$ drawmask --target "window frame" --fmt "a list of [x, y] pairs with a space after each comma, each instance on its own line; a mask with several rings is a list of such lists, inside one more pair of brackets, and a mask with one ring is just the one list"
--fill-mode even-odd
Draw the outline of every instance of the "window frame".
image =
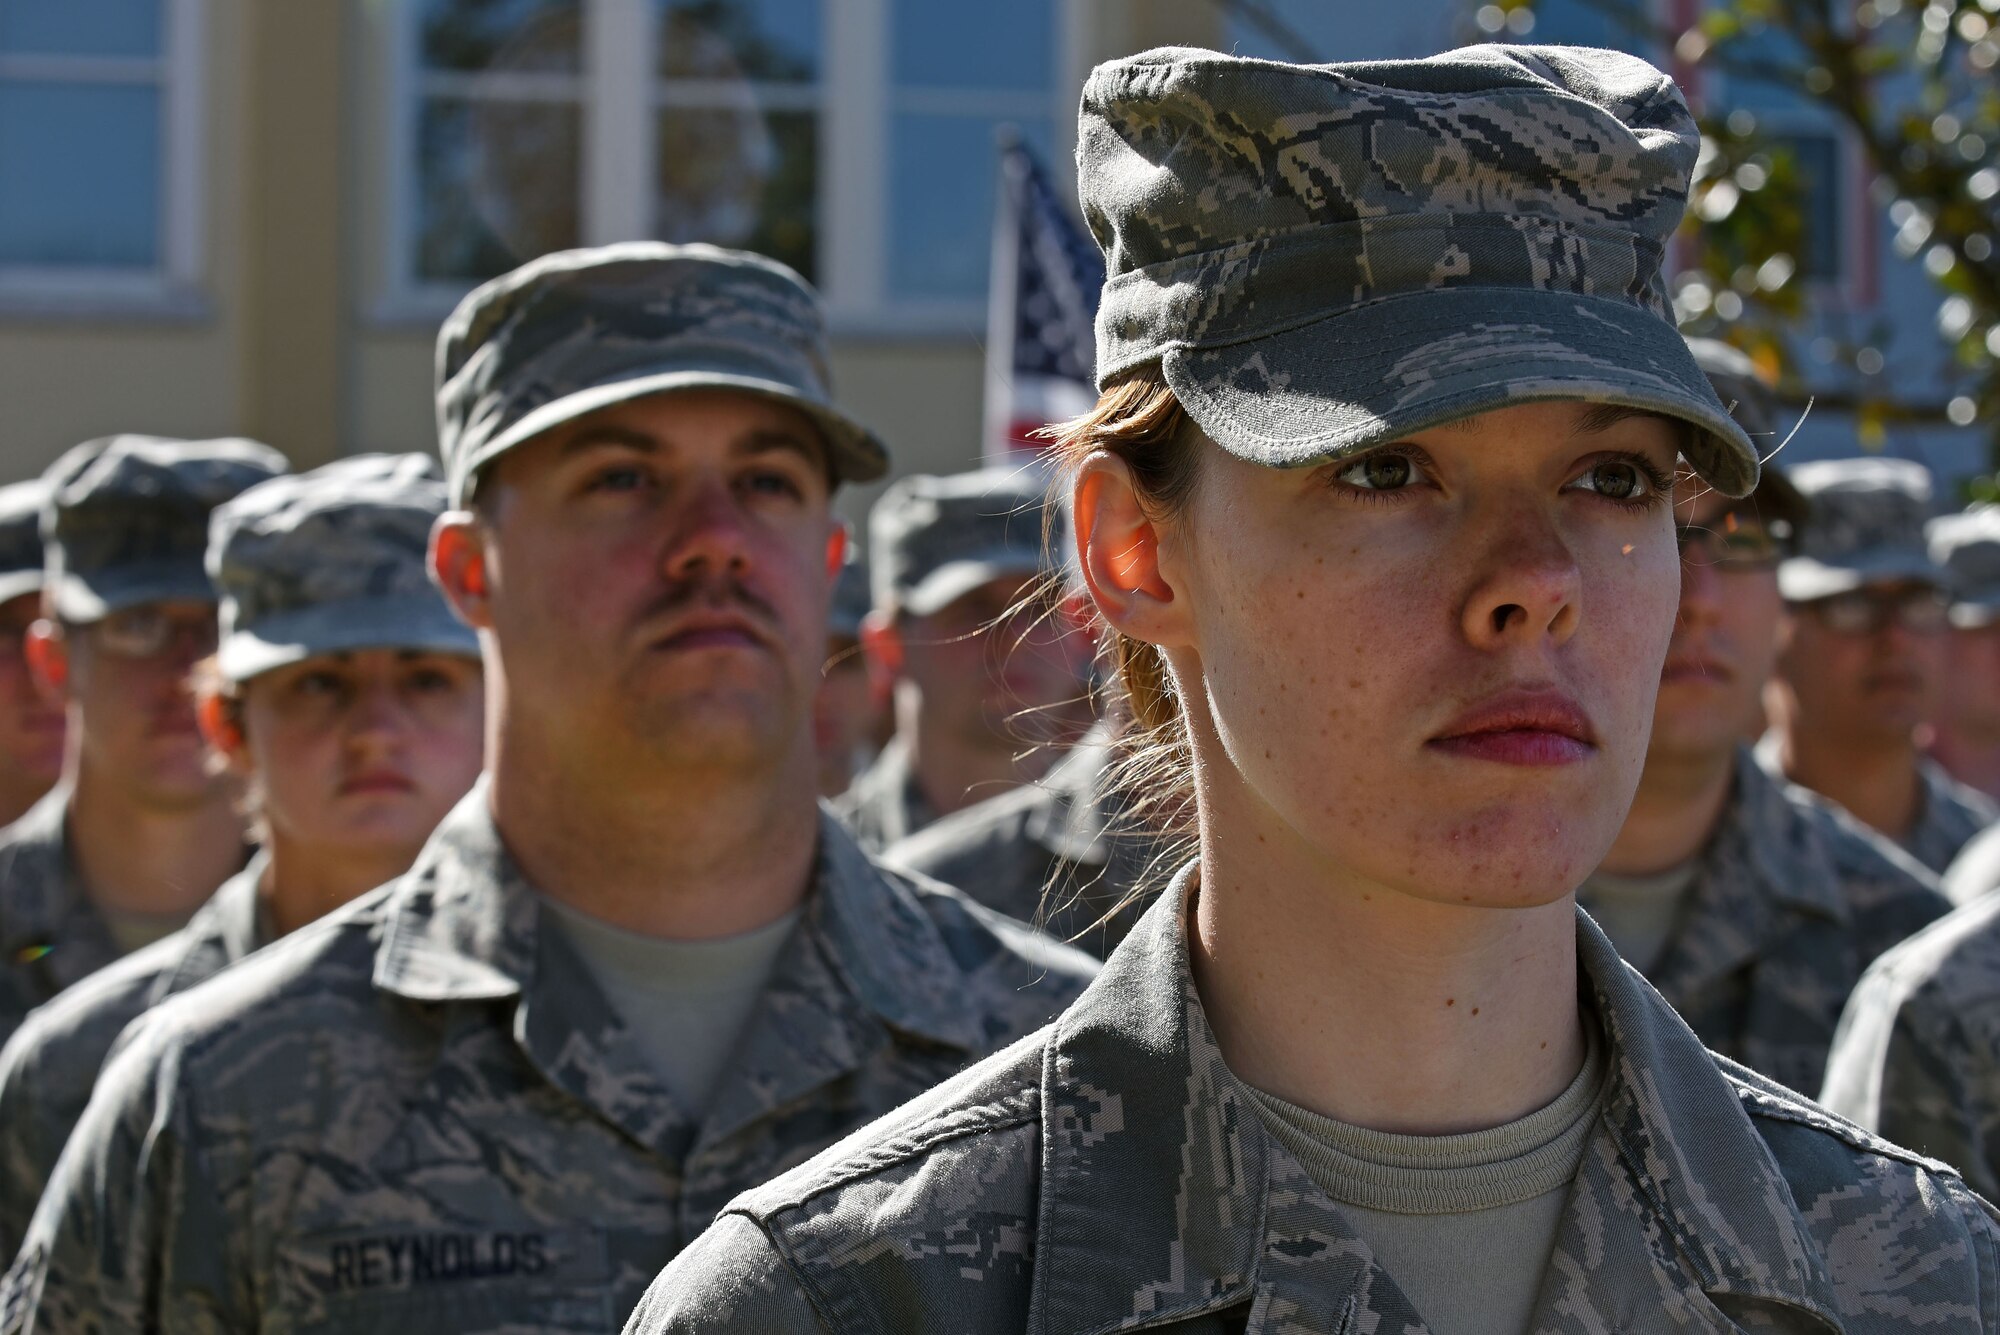
[[208, 0], [162, 0], [162, 51], [157, 59], [75, 56], [0, 56], [0, 75], [81, 84], [157, 84], [161, 95], [158, 261], [150, 270], [58, 264], [0, 264], [0, 316], [130, 316], [178, 319], [203, 317], [209, 308], [204, 294], [208, 171], [205, 92], [209, 14]]
[[[890, 88], [889, 38], [892, 0], [821, 0], [820, 70], [816, 84], [759, 103], [776, 111], [813, 110], [818, 118], [818, 183], [815, 210], [818, 282], [833, 333], [867, 337], [984, 336], [986, 299], [926, 301], [892, 296], [889, 270], [889, 152], [898, 90]], [[649, 0], [582, 0], [584, 15], [580, 244], [597, 245], [652, 233], [652, 186], [646, 174], [622, 169], [625, 163], [650, 161], [655, 112], [673, 95], [651, 66], [657, 12]], [[415, 276], [416, 130], [421, 99], [440, 76], [420, 68], [418, 6], [400, 2], [382, 32], [390, 96], [386, 152], [381, 162], [385, 222], [376, 296], [367, 313], [376, 324], [435, 323], [474, 285], [420, 280]], [[1084, 74], [1089, 0], [1052, 0], [1056, 11], [1049, 112], [1061, 150], [1073, 141], [1074, 88]], [[976, 104], [988, 94], [970, 90], [949, 93], [962, 105]], [[924, 89], [922, 96], [941, 97], [951, 90]]]

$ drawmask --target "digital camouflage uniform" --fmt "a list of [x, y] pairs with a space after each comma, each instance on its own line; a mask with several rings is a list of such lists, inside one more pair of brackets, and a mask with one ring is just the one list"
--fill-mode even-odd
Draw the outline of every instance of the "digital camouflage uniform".
[[[1696, 424], [1686, 455], [1709, 486], [1743, 496], [1757, 480], [1756, 454], [1675, 333], [1659, 281], [1660, 250], [1679, 222], [1700, 136], [1672, 81], [1639, 60], [1605, 51], [1474, 47], [1426, 61], [1296, 67], [1174, 49], [1101, 65], [1085, 85], [1078, 135], [1078, 188], [1110, 272], [1099, 314], [1099, 377], [1155, 362], [1203, 433], [1237, 458], [1284, 468], [1322, 461], [1520, 398], [1552, 397], [1634, 404]], [[661, 1275], [627, 1329], [635, 1335], [730, 1330], [1409, 1332], [1422, 1320], [1337, 1206], [1267, 1132], [1251, 1096], [1227, 1069], [1188, 972], [1189, 875], [1142, 919], [1083, 998], [1052, 1026], [736, 1203]], [[1711, 1054], [1580, 911], [1576, 919], [1580, 984], [1609, 1044], [1608, 1098], [1568, 1197], [1530, 1328], [1549, 1331], [1994, 1330], [2000, 1293], [2000, 1226], [1952, 1172], [1862, 1134], [1789, 1090]]]
[[257, 883], [265, 863], [258, 859], [222, 885], [181, 931], [107, 965], [32, 1012], [0, 1052], [0, 1254], [11, 1259], [19, 1248], [35, 1204], [72, 1128], [87, 1103], [101, 1065], [124, 1027], [156, 1003], [209, 977], [270, 940], [259, 910]]
[[[1135, 1328], [1196, 1332], [1418, 1332], [1421, 1319], [1332, 1200], [1267, 1130], [1249, 1093], [1224, 1064], [1187, 969], [1187, 877], [1145, 916], [1090, 990], [1052, 1027], [989, 1060], [797, 1170], [742, 1197], [660, 1276], [626, 1329], [633, 1335], [706, 1332], [1075, 1332]], [[1530, 1328], [1537, 1331], [1990, 1331], [1996, 1327], [2000, 1233], [1992, 1212], [1950, 1170], [1867, 1135], [1785, 1088], [1711, 1056], [1584, 915], [1578, 915], [1579, 970], [1611, 1047], [1611, 1088], [1565, 1210]]]
[[[216, 505], [285, 470], [284, 458], [263, 445], [241, 440], [188, 442], [127, 435], [86, 442], [65, 453], [43, 476], [50, 491], [41, 517], [48, 595], [58, 616], [69, 625], [88, 625], [117, 610], [160, 601], [214, 599], [202, 563], [210, 512]], [[70, 792], [61, 784], [0, 836], [0, 1041], [12, 1033], [30, 1009], [118, 957], [105, 923], [90, 903], [65, 826]]]
[[1746, 751], [1740, 754], [1728, 802], [1702, 853], [1680, 918], [1648, 979], [1709, 1048], [1791, 1088], [1810, 1094], [1818, 1090], [1842, 1007], [1870, 960], [1946, 913], [1950, 908], [1929, 871], [1832, 804], [1765, 774]]
[[[892, 484], [872, 507], [868, 518], [869, 574], [873, 607], [902, 616], [929, 617], [996, 578], [1031, 576], [1043, 570], [1045, 493], [1038, 475], [1026, 470], [991, 468], [947, 476], [911, 475]], [[865, 848], [878, 852], [933, 823], [939, 814], [918, 783], [908, 737], [898, 734], [834, 803], [834, 808]], [[1056, 551], [1061, 549], [1060, 529], [1054, 537]]]
[[730, 1199], [1044, 1023], [1077, 995], [1092, 969], [1087, 958], [984, 911], [947, 888], [878, 870], [831, 819], [822, 821], [815, 891], [704, 1117], [683, 1114], [500, 844], [481, 784], [446, 821], [409, 875], [154, 1009], [127, 1032], [54, 1174], [12, 1275], [6, 1302], [24, 1331], [252, 1331], [601, 1332], [616, 1329], [651, 1277]]
[[1828, 1107], [1882, 1136], [1954, 1165], [1987, 1199], [2000, 1198], [2000, 896], [1988, 895], [1966, 906], [1882, 956], [1865, 974], [1843, 1014], [1820, 1100]]
[[[825, 815], [800, 918], [703, 1113], [684, 1111], [507, 851], [483, 781], [442, 824], [409, 874], [154, 1009], [126, 1031], [50, 1180], [4, 1297], [22, 1331], [252, 1331], [601, 1332], [616, 1329], [647, 1281], [729, 1199], [1044, 1022], [1078, 994], [1094, 963], [937, 885], [881, 870]], [[768, 260], [709, 247], [635, 243], [546, 256], [472, 293], [440, 332], [439, 432], [451, 493], [462, 502], [500, 452], [587, 412], [645, 394], [718, 387], [779, 399], [822, 425], [837, 481], [877, 476], [886, 462], [874, 437], [829, 407], [818, 302], [798, 276]]]
[[1126, 816], [1122, 796], [1107, 789], [1114, 748], [1102, 724], [1067, 753], [1040, 781], [1004, 792], [942, 818], [884, 851], [884, 859], [955, 886], [977, 901], [1011, 918], [1030, 923], [1103, 957], [1122, 940], [1143, 909], [1143, 903], [1120, 904], [1155, 875], [1163, 885], [1177, 841], [1163, 838]]
[[1927, 758], [1919, 761], [1919, 774], [1922, 785], [1921, 810], [1917, 823], [1902, 843], [1912, 856], [1942, 876], [1968, 844], [1983, 831], [2000, 821], [2000, 807], [1984, 794], [1952, 778], [1939, 764]]
[[[480, 656], [476, 635], [455, 616], [425, 572], [429, 533], [446, 500], [440, 472], [429, 455], [356, 455], [308, 473], [266, 480], [217, 507], [210, 519], [207, 565], [220, 608], [219, 671], [237, 684], [280, 666], [343, 650], [385, 648]], [[87, 1100], [104, 1059], [123, 1027], [156, 1002], [202, 981], [271, 939], [259, 912], [258, 885], [266, 860], [229, 880], [180, 932], [109, 966], [32, 1014], [0, 1053], [0, 1256], [13, 1257], [44, 1183]]]

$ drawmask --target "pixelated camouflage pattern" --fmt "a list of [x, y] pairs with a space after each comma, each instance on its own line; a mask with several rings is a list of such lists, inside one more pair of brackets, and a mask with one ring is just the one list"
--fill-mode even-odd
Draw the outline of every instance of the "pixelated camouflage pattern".
[[1159, 835], [1128, 814], [1122, 793], [1108, 785], [1114, 745], [1102, 724], [1080, 741], [1037, 783], [1019, 786], [943, 817], [886, 849], [884, 860], [953, 885], [988, 908], [1072, 942], [1103, 959], [1125, 937], [1144, 909], [1144, 901], [1119, 906], [1141, 884], [1161, 885], [1185, 857], [1175, 857], [1183, 842]]
[[34, 479], [0, 486], [0, 602], [39, 591], [44, 581], [44, 554], [40, 531], [40, 518], [49, 490], [45, 480]]
[[632, 242], [546, 254], [478, 288], [464, 298], [439, 331], [436, 366], [438, 440], [454, 503], [463, 505], [477, 472], [506, 450], [554, 426], [615, 403], [670, 390], [733, 388], [781, 399], [812, 417], [826, 435], [838, 478], [867, 481], [887, 471], [887, 453], [875, 435], [832, 404], [826, 339], [818, 296], [794, 271], [763, 256], [704, 245]]
[[1864, 975], [1843, 1016], [1820, 1099], [1827, 1107], [1884, 1137], [1955, 1166], [1974, 1188], [1990, 1199], [2000, 1196], [2000, 896], [1989, 896], [1964, 907], [1881, 957]]
[[425, 454], [352, 456], [307, 473], [262, 482], [214, 510], [205, 564], [220, 601], [219, 667], [236, 681], [320, 654], [362, 648], [422, 649], [478, 657], [478, 637], [452, 611], [427, 574], [430, 529], [448, 505], [437, 463]]
[[1980, 502], [1961, 512], [1932, 519], [1925, 529], [1929, 557], [1945, 570], [1954, 601], [1953, 623], [1968, 626], [1990, 625], [2000, 612], [2000, 506]]
[[1732, 789], [1716, 828], [1701, 853], [1685, 907], [1648, 979], [1709, 1048], [1807, 1095], [1818, 1091], [1842, 1007], [1868, 964], [1881, 953], [1950, 911], [1933, 874], [1832, 803], [1765, 774], [1745, 748], [1739, 755]]
[[181, 931], [105, 966], [33, 1011], [0, 1051], [0, 1256], [12, 1258], [19, 1248], [34, 1207], [72, 1127], [85, 1108], [103, 1062], [123, 1028], [157, 1002], [189, 988], [266, 943], [271, 935], [261, 918], [257, 886], [267, 861], [261, 856], [217, 890]]
[[207, 601], [213, 598], [202, 563], [212, 509], [252, 486], [287, 471], [285, 457], [263, 444], [243, 439], [188, 441], [122, 434], [87, 442], [67, 452], [43, 474], [52, 491], [42, 515], [48, 582], [58, 614], [73, 622], [91, 622], [113, 611], [149, 602], [181, 599]]
[[1630, 404], [1694, 423], [1689, 462], [1723, 492], [1745, 495], [1757, 480], [1757, 452], [1715, 395], [1672, 323], [1660, 270], [1667, 242], [1681, 218], [1701, 138], [1673, 81], [1635, 56], [1581, 48], [1473, 46], [1425, 60], [1295, 66], [1169, 47], [1100, 65], [1084, 86], [1076, 148], [1080, 201], [1109, 273], [1096, 321], [1099, 384], [1156, 361], [1187, 411], [1218, 445], [1258, 464], [1309, 465], [1518, 401], [1555, 398]]
[[822, 822], [815, 893], [703, 1118], [681, 1112], [559, 931], [542, 930], [540, 901], [502, 847], [481, 783], [446, 820], [409, 874], [155, 1008], [129, 1029], [55, 1170], [5, 1295], [25, 1333], [113, 1330], [248, 1331], [602, 1332], [616, 1328], [653, 1274], [729, 1200], [1041, 1024], [1076, 996], [1095, 966], [1088, 958], [988, 913], [946, 888], [877, 869], [830, 820]]
[[1039, 475], [1028, 470], [993, 468], [946, 476], [910, 475], [895, 481], [874, 504], [869, 515], [869, 565], [874, 605], [904, 609], [915, 615], [929, 615], [995, 578], [1033, 574], [1043, 568], [1045, 484]]
[[1749, 356], [1734, 346], [1717, 339], [1702, 337], [1684, 337], [1698, 365], [1716, 391], [1720, 400], [1764, 455], [1774, 452], [1779, 444], [1772, 391]]
[[875, 854], [931, 824], [938, 817], [916, 782], [906, 738], [894, 735], [872, 762], [852, 780], [848, 789], [830, 802], [832, 809], [863, 849]]
[[1788, 601], [1807, 601], [1853, 590], [1871, 581], [1908, 580], [1944, 583], [1944, 571], [1932, 561], [1926, 549], [1925, 524], [1932, 514], [1933, 490], [1929, 470], [1913, 460], [1875, 457], [1813, 461], [1789, 470], [1789, 478], [1811, 507], [1811, 518], [1802, 531], [1797, 553], [1779, 566], [1780, 590]]
[[[917, 1331], [1067, 1333], [1139, 1328], [1218, 1332], [1418, 1332], [1422, 1320], [1343, 1214], [1266, 1130], [1247, 1091], [1226, 1068], [1187, 971], [1185, 878], [1141, 922], [1092, 987], [1057, 1023], [731, 1205], [716, 1226], [664, 1271], [626, 1327], [629, 1335], [756, 1329], [769, 1332]], [[1955, 1174], [1834, 1119], [1797, 1094], [1710, 1054], [1579, 913], [1579, 965], [1612, 1049], [1608, 1097], [1568, 1200], [1529, 1329], [1552, 1332], [1993, 1330], [2000, 1269], [2000, 1225]]]
[[1922, 785], [1922, 804], [1918, 821], [1901, 844], [1914, 858], [1942, 876], [1968, 844], [1984, 830], [2000, 821], [2000, 807], [1989, 796], [1951, 777], [1941, 766], [1927, 758], [1919, 760], [1919, 774]]
[[106, 925], [85, 897], [69, 842], [66, 824], [68, 789], [58, 785], [0, 835], [0, 1042], [11, 1036], [31, 1010], [120, 956]]

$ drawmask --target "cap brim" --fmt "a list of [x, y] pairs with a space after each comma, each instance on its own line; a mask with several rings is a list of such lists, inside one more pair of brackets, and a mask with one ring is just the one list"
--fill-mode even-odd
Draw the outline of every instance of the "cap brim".
[[471, 479], [498, 456], [537, 435], [595, 411], [652, 395], [706, 389], [734, 390], [776, 400], [807, 414], [824, 434], [831, 453], [830, 465], [837, 482], [867, 482], [886, 474], [889, 464], [887, 450], [873, 432], [826, 403], [801, 392], [796, 386], [732, 368], [679, 364], [592, 386], [558, 398], [536, 408], [458, 463], [450, 481], [453, 505], [464, 505], [469, 494]]
[[162, 602], [216, 602], [216, 594], [197, 554], [191, 564], [164, 563], [95, 572], [88, 577], [66, 572], [54, 583], [52, 602], [58, 619], [73, 624], [89, 624], [128, 608]]
[[262, 619], [251, 627], [232, 630], [223, 637], [217, 653], [217, 668], [226, 679], [239, 682], [325, 654], [370, 649], [443, 653], [476, 658], [482, 654], [476, 633], [454, 615], [441, 598], [433, 596], [329, 603]]
[[1871, 584], [1891, 582], [1917, 582], [1943, 587], [1948, 583], [1945, 571], [1920, 551], [1893, 549], [1861, 552], [1839, 562], [1828, 562], [1809, 557], [1792, 557], [1781, 563], [1777, 572], [1780, 595], [1788, 602], [1805, 602], [1851, 592]]
[[925, 578], [898, 598], [901, 607], [913, 616], [933, 615], [981, 586], [1001, 578], [1020, 578], [1036, 574], [1043, 568], [1039, 557], [1014, 550], [997, 550], [984, 555], [951, 561], [929, 572]]
[[1748, 437], [1723, 406], [1678, 332], [1667, 321], [1623, 303], [1562, 292], [1517, 289], [1459, 288], [1414, 293], [1377, 302], [1274, 334], [1219, 347], [1171, 349], [1161, 369], [1183, 407], [1217, 444], [1242, 458], [1272, 467], [1303, 467], [1350, 455], [1480, 413], [1532, 401], [1575, 400], [1632, 407], [1687, 421], [1699, 430], [1683, 452], [1702, 479], [1731, 497], [1749, 494], [1758, 480], [1758, 456]]
[[2000, 594], [1991, 594], [1975, 597], [1958, 597], [1952, 604], [1948, 613], [1948, 619], [1953, 627], [1967, 630], [1988, 628], [2000, 623]]

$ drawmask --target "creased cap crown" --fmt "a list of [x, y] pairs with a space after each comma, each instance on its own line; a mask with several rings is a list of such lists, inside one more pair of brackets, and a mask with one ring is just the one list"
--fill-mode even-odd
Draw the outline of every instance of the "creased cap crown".
[[1933, 513], [1933, 488], [1929, 471], [1913, 460], [1891, 458], [1853, 458], [1810, 462], [1790, 471], [1789, 477], [1810, 506], [1810, 518], [1801, 536], [1798, 553], [1779, 567], [1780, 592], [1790, 601], [1808, 601], [1851, 591], [1871, 583], [1912, 581], [1942, 585], [1947, 577], [1926, 550], [1925, 524]]
[[43, 476], [50, 489], [41, 517], [48, 589], [57, 616], [74, 623], [91, 623], [119, 610], [147, 603], [178, 600], [207, 601], [214, 599], [203, 565], [210, 514], [216, 506], [287, 469], [285, 457], [266, 445], [239, 438], [193, 441], [130, 434], [100, 438], [75, 447], [59, 458]]
[[436, 394], [439, 446], [454, 504], [464, 504], [477, 473], [504, 452], [546, 430], [608, 406], [653, 394], [694, 389], [731, 389], [777, 399], [805, 413], [824, 432], [835, 479], [861, 481], [879, 477], [887, 468], [887, 452], [873, 433], [833, 405], [824, 329], [817, 295], [794, 271], [767, 257], [706, 245], [636, 242], [547, 254], [474, 290], [441, 328], [437, 347]]
[[1034, 470], [992, 468], [945, 476], [913, 475], [897, 480], [877, 501], [869, 517], [870, 567], [875, 605], [921, 616], [933, 614], [974, 589], [1001, 576], [1033, 574], [1043, 568], [1045, 483]]
[[261, 483], [216, 509], [211, 525], [206, 565], [220, 600], [219, 670], [236, 682], [309, 658], [339, 651], [379, 648], [479, 655], [477, 635], [456, 617], [427, 574], [427, 550], [432, 525], [448, 506], [437, 462], [424, 454], [354, 456], [309, 472]]
[[0, 603], [38, 591], [43, 587], [45, 571], [43, 545], [40, 532], [40, 516], [50, 490], [47, 483], [37, 478], [0, 487]]
[[1170, 47], [1098, 66], [1084, 88], [1076, 152], [1081, 205], [1108, 264], [1097, 328], [1099, 384], [1155, 360], [1187, 412], [1220, 446], [1253, 462], [1290, 468], [1342, 457], [1429, 427], [1531, 399], [1572, 399], [1635, 406], [1693, 424], [1688, 460], [1713, 486], [1745, 495], [1757, 479], [1757, 456], [1674, 330], [1660, 271], [1666, 244], [1683, 213], [1700, 134], [1672, 80], [1637, 57], [1583, 48], [1474, 46], [1424, 60], [1299, 66]]

